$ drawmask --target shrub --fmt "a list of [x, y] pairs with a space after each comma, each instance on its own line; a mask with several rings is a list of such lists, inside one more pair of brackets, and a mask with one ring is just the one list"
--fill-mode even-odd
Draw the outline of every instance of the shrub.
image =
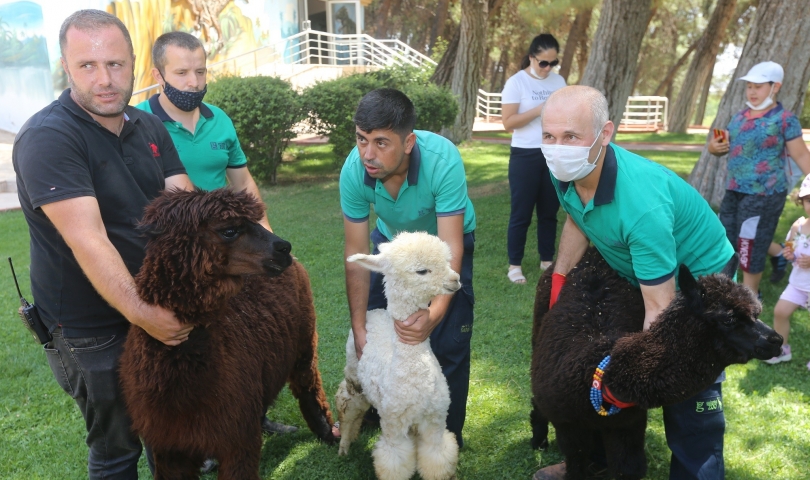
[[458, 101], [447, 87], [440, 87], [429, 82], [431, 70], [407, 66], [397, 66], [362, 74], [357, 74], [315, 84], [303, 93], [304, 102], [309, 114], [308, 124], [315, 133], [328, 136], [332, 145], [336, 164], [340, 166], [355, 145], [355, 141], [353, 117], [358, 103], [362, 96], [374, 89], [384, 87], [400, 89], [413, 101], [417, 115], [416, 128], [436, 132], [447, 126], [452, 125], [459, 111]]
[[405, 87], [403, 91], [413, 101], [417, 116], [415, 129], [428, 130], [437, 133], [444, 127], [452, 126], [459, 111], [458, 101], [448, 87], [428, 83], [424, 85], [412, 84]]
[[398, 89], [404, 91], [407, 86], [412, 84], [425, 85], [429, 85], [434, 68], [430, 67], [417, 67], [409, 65], [401, 65], [399, 66], [391, 66], [378, 70], [366, 73], [365, 75], [378, 79], [386, 87]]
[[308, 122], [312, 130], [319, 135], [327, 135], [332, 145], [336, 164], [341, 165], [347, 156], [355, 145], [355, 128], [353, 117], [360, 99], [367, 93], [377, 88], [384, 86], [381, 82], [372, 76], [362, 74], [342, 77], [337, 79], [317, 83], [303, 92], [304, 103], [309, 113]]
[[295, 136], [291, 127], [306, 117], [301, 98], [290, 84], [276, 77], [257, 76], [245, 78], [237, 77], [225, 77], [209, 84], [206, 101], [222, 109], [232, 119], [242, 147], [248, 159], [251, 174], [260, 182], [276, 183], [277, 168], [282, 159], [282, 154], [290, 139]]

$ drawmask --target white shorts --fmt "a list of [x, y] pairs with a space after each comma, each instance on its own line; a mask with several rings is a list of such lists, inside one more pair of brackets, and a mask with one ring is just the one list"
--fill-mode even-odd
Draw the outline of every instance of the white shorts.
[[807, 308], [807, 303], [810, 292], [803, 291], [796, 288], [789, 283], [783, 292], [780, 297], [780, 300], [785, 300], [800, 306], [800, 307]]

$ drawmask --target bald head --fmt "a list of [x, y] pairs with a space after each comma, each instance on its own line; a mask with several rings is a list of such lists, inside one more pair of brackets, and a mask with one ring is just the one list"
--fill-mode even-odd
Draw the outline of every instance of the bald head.
[[608, 103], [605, 97], [600, 91], [588, 86], [575, 85], [565, 87], [556, 91], [549, 96], [543, 108], [541, 116], [541, 122], [545, 131], [547, 120], [555, 123], [564, 122], [580, 131], [590, 129], [597, 137], [609, 119]]

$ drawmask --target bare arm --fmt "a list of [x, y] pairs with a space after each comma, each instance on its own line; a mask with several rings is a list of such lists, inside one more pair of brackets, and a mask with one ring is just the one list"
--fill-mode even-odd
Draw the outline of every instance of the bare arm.
[[345, 259], [356, 253], [370, 254], [369, 241], [369, 225], [368, 220], [360, 223], [354, 223], [344, 218], [344, 231], [345, 237], [344, 256], [346, 290], [351, 320], [351, 324], [355, 342], [355, 347], [358, 359], [362, 356], [362, 352], [366, 342], [366, 313], [368, 305], [368, 300], [370, 281], [370, 271], [355, 263], [346, 262]]
[[[395, 322], [395, 329], [401, 341], [407, 344], [416, 345], [427, 339], [444, 317], [453, 295], [438, 295], [432, 299], [428, 309], [419, 310], [403, 322]], [[457, 215], [438, 217], [437, 221], [438, 237], [450, 246], [452, 256], [451, 261], [451, 269], [460, 274], [464, 250], [463, 237], [464, 214]]]
[[786, 147], [789, 154], [800, 168], [805, 175], [810, 174], [810, 151], [801, 136], [800, 136], [787, 142], [786, 143]]
[[[249, 171], [247, 167], [242, 168], [230, 168], [226, 169], [226, 175], [229, 183], [232, 188], [237, 191], [245, 190], [261, 201], [262, 199], [258, 187]], [[272, 232], [272, 231], [266, 211], [265, 212], [264, 217], [259, 223], [266, 229]]]
[[126, 267], [120, 255], [107, 236], [96, 197], [84, 196], [43, 205], [42, 210], [54, 225], [72, 251], [81, 268], [94, 287], [104, 299], [120, 312], [132, 323], [142, 328], [151, 336], [168, 345], [177, 345], [186, 340], [193, 327], [182, 325], [171, 311], [143, 302], [137, 294], [134, 279]]
[[186, 174], [181, 174], [177, 175], [174, 175], [165, 179], [164, 187], [166, 190], [173, 189], [184, 190], [189, 191], [194, 189], [193, 185], [189, 178]]
[[653, 322], [656, 321], [659, 315], [671, 302], [675, 295], [675, 278], [674, 276], [662, 284], [651, 286], [641, 285], [640, 287], [644, 302], [645, 308], [644, 331], [648, 330]]
[[579, 228], [568, 214], [562, 230], [559, 245], [557, 257], [555, 265], [554, 273], [565, 275], [577, 264], [584, 254], [589, 244], [589, 240]]
[[540, 116], [544, 102], [536, 107], [521, 113], [517, 113], [519, 109], [519, 104], [515, 103], [502, 105], [502, 122], [505, 130], [510, 131], [523, 127], [539, 116]]

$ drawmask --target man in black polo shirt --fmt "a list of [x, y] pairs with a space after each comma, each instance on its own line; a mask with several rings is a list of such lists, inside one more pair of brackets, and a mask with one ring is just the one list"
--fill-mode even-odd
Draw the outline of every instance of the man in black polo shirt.
[[165, 188], [192, 188], [166, 129], [156, 117], [127, 106], [132, 94], [134, 53], [129, 33], [117, 17], [98, 10], [81, 10], [67, 18], [60, 29], [61, 63], [71, 85], [57, 100], [30, 118], [16, 137], [12, 155], [20, 201], [30, 230], [32, 292], [42, 318], [54, 337], [45, 347], [48, 361], [59, 385], [75, 399], [86, 421], [89, 478], [137, 478], [137, 464], [141, 451], [140, 441], [131, 432], [119, 386], [116, 368], [130, 322], [169, 346], [185, 342], [191, 329], [180, 324], [172, 312], [145, 303], [137, 296], [133, 276], [142, 264], [146, 239], [135, 230], [145, 206]]

